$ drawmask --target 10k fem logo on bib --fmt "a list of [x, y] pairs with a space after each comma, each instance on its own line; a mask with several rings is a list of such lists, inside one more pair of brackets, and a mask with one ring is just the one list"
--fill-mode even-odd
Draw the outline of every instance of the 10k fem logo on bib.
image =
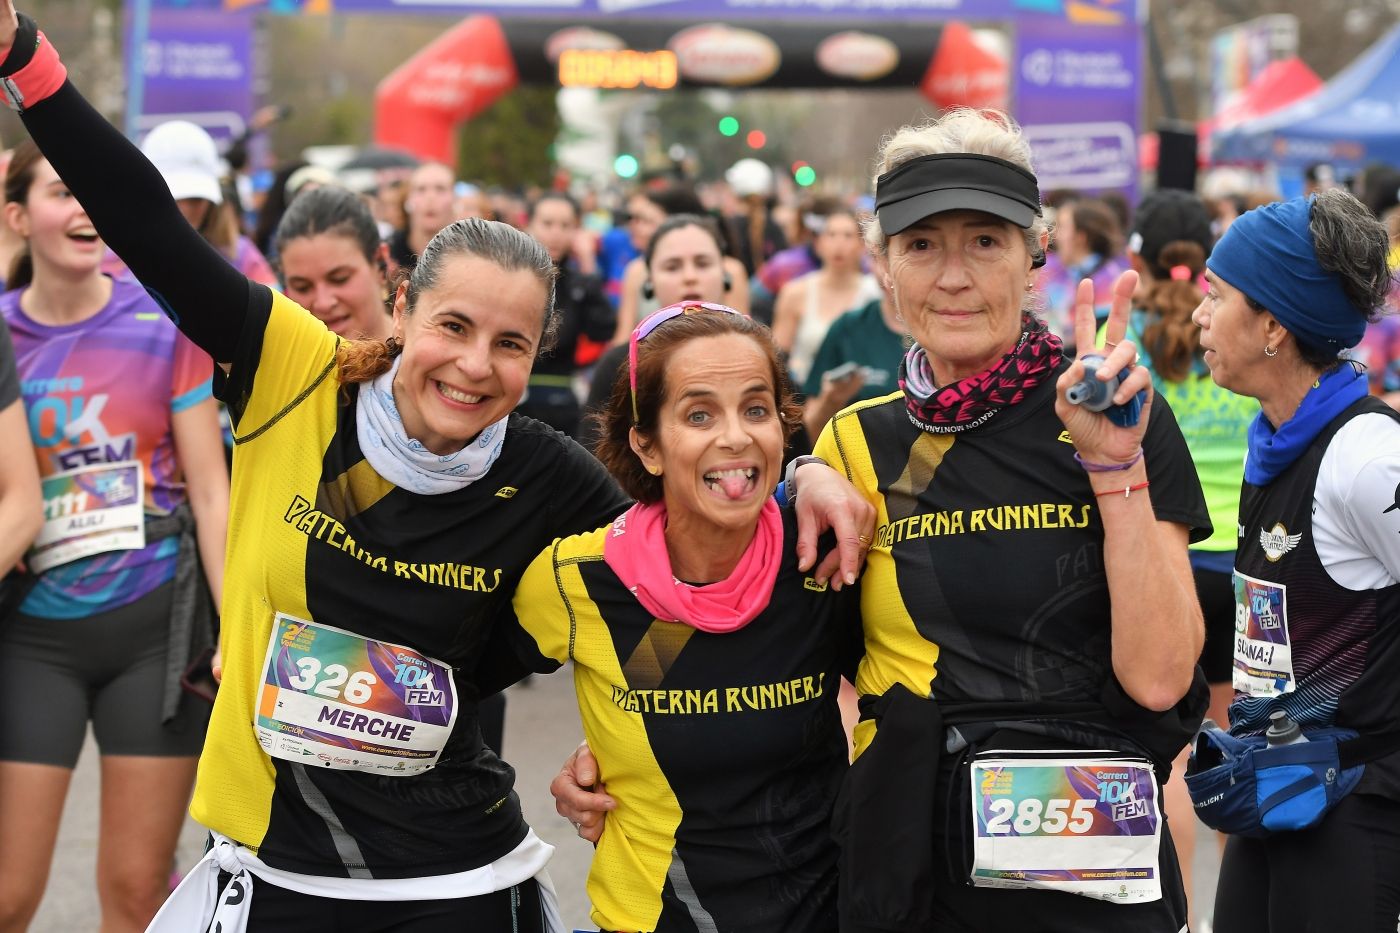
[[1286, 586], [1258, 579], [1236, 572], [1233, 577], [1236, 607], [1236, 629], [1233, 666], [1233, 685], [1236, 690], [1255, 697], [1272, 697], [1294, 690], [1295, 686], [1287, 621]]
[[264, 663], [263, 682], [254, 724], [260, 744], [270, 756], [311, 765], [389, 775], [414, 775], [434, 766], [452, 730], [457, 710], [457, 698], [450, 667], [408, 647], [369, 639], [351, 632], [277, 613]]

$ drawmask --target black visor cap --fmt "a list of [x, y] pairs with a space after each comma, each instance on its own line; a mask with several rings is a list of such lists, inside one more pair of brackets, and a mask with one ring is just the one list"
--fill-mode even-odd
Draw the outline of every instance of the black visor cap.
[[875, 211], [882, 230], [887, 236], [901, 232], [926, 217], [946, 211], [962, 209], [986, 212], [1024, 229], [1029, 228], [1041, 212], [1037, 180], [1033, 174], [1010, 162], [996, 157], [965, 153], [948, 153], [918, 157], [877, 178]]

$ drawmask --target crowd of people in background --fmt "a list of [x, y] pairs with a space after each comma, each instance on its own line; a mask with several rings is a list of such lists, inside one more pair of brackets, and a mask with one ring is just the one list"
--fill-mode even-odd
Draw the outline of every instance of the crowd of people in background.
[[[848, 927], [894, 929], [906, 901], [846, 887], [881, 870], [917, 886], [904, 851], [879, 852], [879, 835], [920, 810], [899, 774], [922, 774], [948, 798], [951, 771], [916, 757], [946, 722], [966, 737], [965, 758], [1048, 717], [1046, 695], [1089, 722], [1136, 736], [1148, 769], [1165, 775], [1158, 898], [1140, 912], [1144, 929], [1174, 930], [1210, 911], [1185, 901], [1199, 830], [1182, 777], [1199, 717], [1266, 727], [1268, 689], [1240, 688], [1241, 579], [1242, 513], [1336, 494], [1312, 525], [1333, 535], [1317, 559], [1365, 564], [1334, 591], [1317, 573], [1288, 584], [1343, 601], [1359, 630], [1395, 608], [1389, 554], [1353, 528], [1334, 463], [1357, 464], [1357, 428], [1300, 443], [1284, 430], [1293, 418], [1350, 415], [1384, 435], [1400, 389], [1400, 173], [1378, 166], [1345, 181], [1312, 169], [1304, 202], [1255, 191], [1205, 199], [1190, 191], [1150, 190], [1133, 204], [1117, 193], [1037, 190], [1026, 142], [998, 116], [965, 111], [886, 140], [873, 190], [801, 192], [753, 157], [688, 178], [668, 167], [627, 190], [575, 184], [506, 192], [431, 161], [353, 177], [300, 161], [264, 170], [261, 191], [235, 178], [247, 157], [183, 120], [155, 127], [136, 152], [99, 133], [100, 154], [175, 206], [149, 215], [184, 225], [168, 260], [121, 180], [106, 191], [63, 125], [91, 114], [68, 87], [32, 110], [34, 137], [6, 155], [0, 342], [0, 544], [6, 570], [0, 615], [0, 929], [25, 929], [43, 895], [68, 782], [90, 721], [103, 757], [99, 878], [104, 930], [141, 930], [160, 908], [202, 747], [195, 813], [215, 831], [210, 878], [279, 877], [298, 895], [258, 901], [315, 928], [313, 898], [426, 899], [411, 882], [451, 878], [474, 895], [423, 921], [492, 924], [528, 905], [549, 929], [547, 854], [511, 808], [485, 816], [452, 808], [413, 857], [380, 813], [410, 803], [283, 765], [269, 778], [249, 722], [276, 625], [353, 636], [309, 619], [329, 606], [348, 613], [342, 574], [387, 615], [410, 594], [376, 578], [369, 547], [340, 564], [258, 549], [261, 523], [280, 526], [299, 477], [320, 482], [319, 515], [394, 505], [374, 534], [421, 559], [508, 565], [501, 593], [423, 600], [416, 608], [486, 620], [515, 601], [514, 642], [396, 631], [429, 651], [414, 663], [476, 670], [483, 695], [572, 659], [585, 681], [628, 666], [613, 639], [657, 639], [656, 655], [687, 658], [701, 687], [729, 664], [754, 664], [751, 680], [845, 677], [843, 694], [789, 722], [753, 766], [774, 769], [777, 752], [821, 763], [816, 806], [835, 819], [847, 852], [823, 849], [829, 827], [783, 807], [811, 789], [764, 779], [705, 800], [684, 734], [645, 765], [627, 757], [645, 742], [615, 707], [583, 713], [609, 753], [632, 762], [609, 789], [677, 815], [627, 811], [599, 856], [594, 915], [623, 930], [680, 895], [669, 844], [717, 888], [715, 914], [739, 919], [759, 882], [715, 862], [713, 819], [738, 796], [772, 794], [769, 832], [802, 881], [772, 923], [834, 930], [838, 864]], [[1035, 620], [1071, 586], [1032, 575], [995, 595], [958, 560], [1015, 571], [1037, 565], [1028, 543], [973, 558], [943, 538], [910, 567], [890, 558], [891, 528], [975, 508], [992, 485], [1011, 502], [1029, 485], [1047, 502], [1063, 492], [1102, 511], [1101, 528], [1060, 532], [1066, 550], [1098, 549], [1102, 580], [1071, 612], [1084, 640], [1028, 628], [970, 637], [982, 613]], [[774, 598], [683, 611], [718, 614], [712, 634], [767, 619], [743, 638], [663, 645], [648, 627], [676, 607], [667, 596], [635, 604], [646, 550], [666, 552], [667, 513], [690, 524], [685, 581], [712, 583], [745, 572], [753, 540], [786, 555], [756, 585]], [[880, 525], [860, 588], [841, 600], [807, 576], [808, 526], [776, 506], [816, 450]], [[907, 908], [962, 930], [989, 912], [1060, 909], [1071, 929], [1113, 929], [1113, 910], [971, 888]], [[40, 523], [40, 481], [139, 506], [118, 549], [57, 535], [53, 499]], [[1232, 840], [1220, 905], [1233, 930], [1291, 930], [1281, 919], [1250, 927], [1242, 887], [1287, 881], [1278, 866], [1308, 859], [1277, 844]], [[437, 771], [510, 800], [498, 699], [470, 707], [483, 741], [455, 738]], [[443, 465], [466, 443], [470, 478], [519, 471], [554, 483], [531, 518], [480, 538], [489, 499]], [[1123, 373], [1123, 397], [1163, 401], [1147, 421], [1113, 422], [1059, 398], [1097, 352]], [[1257, 266], [1270, 247], [1342, 285], [1297, 287], [1360, 313], [1327, 320], [1294, 307]], [[488, 336], [493, 398], [446, 385], [448, 353]], [[920, 306], [932, 289], [987, 304], [988, 330], [972, 337]], [[761, 663], [760, 628], [811, 623], [825, 633], [778, 667]], [[1377, 767], [1362, 797], [1345, 818], [1386, 825], [1400, 806], [1391, 772]], [[330, 850], [298, 833], [325, 798], [357, 814]], [[1329, 240], [1294, 255], [1278, 239], [1308, 232], [1388, 239], [1383, 255]], [[713, 420], [739, 455], [714, 463], [685, 445]], [[583, 833], [599, 826], [582, 786], [561, 796]], [[637, 786], [654, 773], [684, 789], [686, 811]], [[249, 626], [217, 652], [215, 606]], [[902, 701], [901, 690], [940, 701], [938, 730]], [[1305, 724], [1332, 726], [1325, 702], [1287, 709]], [[866, 769], [836, 801], [852, 741]], [[594, 643], [576, 652], [576, 608], [587, 602]], [[1313, 677], [1307, 631], [1298, 628], [1297, 678]], [[827, 471], [803, 485], [847, 509]], [[305, 437], [254, 446], [284, 418]], [[966, 173], [967, 201], [939, 187], [946, 172]], [[966, 831], [929, 814], [940, 848]], [[704, 410], [668, 408], [682, 389], [707, 400]], [[1396, 847], [1377, 863], [1400, 865], [1400, 827], [1377, 843]], [[1029, 649], [1056, 655], [1043, 669], [1018, 666]], [[978, 704], [993, 702], [1017, 723], [989, 722]], [[481, 877], [488, 868], [511, 878], [508, 897]], [[47, 719], [16, 716], [42, 693]], [[210, 711], [216, 681], [239, 697]], [[286, 578], [276, 563], [303, 562], [306, 580]], [[410, 804], [427, 823], [439, 813], [424, 797]], [[400, 371], [415, 382], [410, 401], [395, 394]], [[1311, 476], [1287, 472], [1306, 447]], [[447, 544], [475, 534], [465, 558]], [[1346, 835], [1325, 839], [1342, 861]]]

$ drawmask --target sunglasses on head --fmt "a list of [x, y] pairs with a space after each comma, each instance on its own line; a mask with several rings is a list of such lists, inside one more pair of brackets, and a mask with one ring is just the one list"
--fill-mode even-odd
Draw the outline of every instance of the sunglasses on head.
[[631, 403], [634, 425], [640, 422], [637, 400], [637, 352], [638, 344], [662, 324], [677, 317], [689, 314], [708, 312], [721, 312], [743, 316], [741, 312], [722, 304], [698, 301], [683, 301], [658, 310], [640, 322], [633, 331], [630, 338], [628, 356]]

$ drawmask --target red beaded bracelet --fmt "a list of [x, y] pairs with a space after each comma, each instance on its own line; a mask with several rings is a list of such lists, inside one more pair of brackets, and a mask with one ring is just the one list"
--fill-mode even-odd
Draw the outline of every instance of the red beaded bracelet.
[[1141, 483], [1132, 485], [1125, 488], [1094, 493], [1096, 497], [1100, 497], [1112, 495], [1122, 494], [1124, 498], [1129, 498], [1132, 492], [1138, 491], [1147, 488], [1150, 484], [1149, 480]]

